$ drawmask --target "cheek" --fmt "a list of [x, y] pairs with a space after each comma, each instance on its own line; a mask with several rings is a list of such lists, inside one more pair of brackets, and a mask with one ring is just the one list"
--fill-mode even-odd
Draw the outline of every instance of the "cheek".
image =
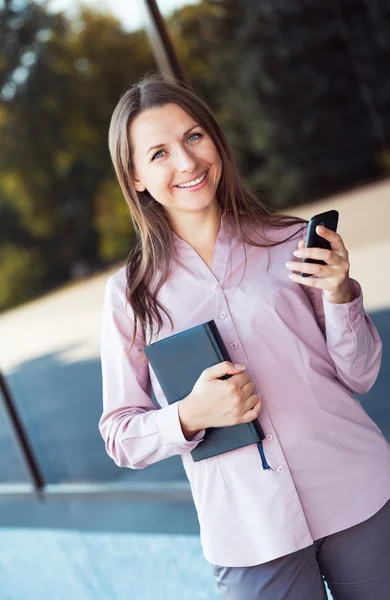
[[208, 153], [212, 162], [216, 164], [220, 164], [221, 162], [220, 156], [219, 155], [217, 149], [213, 143], [213, 142], [210, 141], [208, 149]]
[[157, 192], [158, 190], [161, 194], [161, 190], [166, 189], [167, 186], [169, 186], [172, 179], [172, 175], [170, 169], [160, 169], [162, 170], [157, 170], [152, 173], [148, 175], [148, 185], [149, 183], [148, 189], [152, 192], [153, 190]]
[[215, 175], [217, 180], [219, 181], [222, 171], [222, 162], [220, 157], [218, 153], [216, 152], [214, 156], [214, 160], [211, 162], [213, 162]]
[[213, 144], [211, 154], [212, 160], [209, 162], [212, 162], [215, 166], [217, 168], [218, 172], [221, 171], [222, 167], [222, 162], [217, 150], [215, 146]]

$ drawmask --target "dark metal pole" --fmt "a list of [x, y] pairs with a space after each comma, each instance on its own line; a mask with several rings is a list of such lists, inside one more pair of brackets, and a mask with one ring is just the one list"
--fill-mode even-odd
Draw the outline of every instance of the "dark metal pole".
[[44, 500], [42, 489], [43, 490], [45, 483], [27, 436], [16, 409], [11, 393], [1, 372], [0, 373], [0, 398], [7, 416], [20, 453], [21, 458], [28, 476], [33, 486], [36, 495], [39, 500]]
[[156, 62], [164, 77], [168, 79], [172, 79], [185, 82], [184, 74], [175, 52], [173, 45], [166, 28], [164, 20], [157, 5], [156, 0], [144, 0], [145, 10], [147, 16], [146, 29]]

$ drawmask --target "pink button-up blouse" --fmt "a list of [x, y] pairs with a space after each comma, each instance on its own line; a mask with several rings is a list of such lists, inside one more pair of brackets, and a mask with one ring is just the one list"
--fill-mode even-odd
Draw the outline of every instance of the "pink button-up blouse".
[[[103, 392], [103, 410], [99, 426], [108, 454], [118, 466], [139, 469], [177, 454], [181, 456], [191, 488], [200, 526], [200, 534], [204, 557], [213, 564], [225, 566], [248, 566], [263, 563], [311, 545], [313, 541], [364, 521], [377, 512], [390, 497], [390, 447], [379, 428], [369, 417], [352, 393], [364, 394], [373, 386], [380, 368], [382, 345], [376, 328], [364, 310], [361, 286], [352, 279], [356, 299], [347, 304], [328, 303], [320, 290], [291, 281], [285, 262], [296, 259], [293, 254], [305, 232], [299, 224], [268, 232], [268, 239], [281, 240], [296, 232], [293, 239], [269, 249], [245, 245], [248, 266], [243, 277], [245, 257], [243, 244], [228, 234], [222, 217], [210, 270], [192, 247], [172, 232], [178, 260], [157, 297], [172, 317], [174, 329], [163, 311], [163, 327], [155, 341], [213, 319], [234, 363], [245, 364], [264, 403], [259, 419], [266, 435], [263, 446], [271, 470], [263, 470], [256, 443], [197, 463], [193, 461], [190, 452], [204, 436], [204, 429], [188, 442], [183, 435], [178, 416], [178, 402], [169, 406], [144, 353], [139, 336], [128, 354], [133, 323], [131, 307], [125, 302], [126, 279], [124, 266], [108, 279], [103, 310], [101, 349]], [[161, 409], [157, 409], [150, 396], [150, 381]]]

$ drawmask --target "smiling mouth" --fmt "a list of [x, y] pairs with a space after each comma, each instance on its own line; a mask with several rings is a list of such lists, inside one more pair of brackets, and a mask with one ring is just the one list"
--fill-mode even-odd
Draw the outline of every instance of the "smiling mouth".
[[205, 178], [207, 176], [208, 170], [207, 171], [203, 173], [200, 177], [184, 184], [177, 184], [175, 187], [182, 189], [188, 188], [195, 187], [201, 183]]

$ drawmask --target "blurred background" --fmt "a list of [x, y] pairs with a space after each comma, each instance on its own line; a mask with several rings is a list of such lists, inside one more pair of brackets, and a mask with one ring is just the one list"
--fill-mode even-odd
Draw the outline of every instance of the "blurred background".
[[0, 0], [0, 524], [4, 550], [0, 558], [0, 600], [32, 600], [46, 598], [102, 599], [211, 600], [219, 598], [210, 567], [202, 557], [197, 517], [180, 457], [175, 457], [139, 471], [118, 468], [107, 455], [97, 426], [101, 413], [100, 328], [104, 287], [109, 274], [123, 265], [134, 239], [128, 210], [114, 176], [107, 145], [108, 122], [121, 93], [149, 71], [158, 71], [191, 84], [204, 96], [227, 134], [241, 172], [274, 210], [310, 217], [332, 207], [340, 212], [339, 230], [350, 253], [351, 273], [363, 286], [365, 308], [376, 325], [384, 343], [383, 365], [375, 386], [359, 400], [390, 441], [390, 375], [388, 343], [390, 336], [390, 232], [390, 4], [379, 0], [191, 0], [122, 0], [99, 2]]

